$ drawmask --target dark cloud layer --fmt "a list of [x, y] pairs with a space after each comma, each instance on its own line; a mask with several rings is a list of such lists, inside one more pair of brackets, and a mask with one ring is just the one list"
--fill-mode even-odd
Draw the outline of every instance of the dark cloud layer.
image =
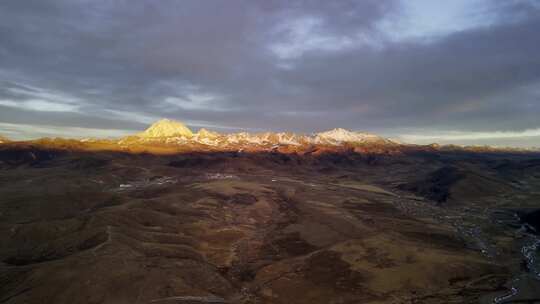
[[77, 1], [66, 0], [49, 1], [0, 1], [0, 122], [8, 123], [107, 129], [139, 129], [154, 118], [167, 117], [183, 120], [195, 126], [214, 126], [218, 128], [289, 130], [307, 132], [337, 127], [377, 131], [397, 136], [409, 130], [417, 132], [442, 130], [468, 132], [517, 131], [540, 128], [540, 6], [538, 1], [494, 1], [481, 8], [491, 22], [432, 37], [407, 37], [397, 39], [380, 26], [382, 22], [392, 22], [404, 13], [404, 3], [396, 0], [330, 1]]

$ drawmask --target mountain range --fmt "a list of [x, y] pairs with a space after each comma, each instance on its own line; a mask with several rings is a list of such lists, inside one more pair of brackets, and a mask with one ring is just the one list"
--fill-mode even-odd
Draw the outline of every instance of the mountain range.
[[[196, 132], [192, 132], [183, 122], [167, 119], [161, 119], [152, 124], [145, 130], [136, 134], [117, 139], [107, 139], [87, 138], [76, 140], [57, 138], [52, 139], [46, 138], [24, 142], [30, 144], [35, 143], [55, 147], [72, 148], [139, 151], [153, 151], [157, 149], [168, 152], [186, 151], [255, 151], [276, 150], [287, 153], [295, 152], [304, 153], [314, 149], [331, 151], [347, 149], [357, 152], [388, 153], [399, 153], [405, 150], [427, 150], [431, 151], [452, 150], [463, 150], [471, 152], [491, 152], [495, 151], [530, 152], [531, 150], [512, 148], [495, 148], [487, 146], [469, 146], [465, 147], [453, 145], [415, 145], [402, 143], [370, 133], [353, 131], [339, 128], [307, 135], [288, 132], [269, 132], [251, 133], [247, 132], [227, 133], [220, 133], [203, 128]], [[0, 136], [0, 144], [13, 142]]]
[[223, 146], [238, 145], [253, 146], [286, 145], [296, 146], [317, 144], [318, 145], [330, 145], [337, 146], [345, 143], [366, 144], [379, 144], [394, 145], [398, 143], [373, 134], [351, 131], [340, 128], [335, 129], [310, 135], [304, 135], [287, 132], [272, 132], [252, 133], [244, 132], [224, 134], [208, 130], [204, 128], [195, 133], [190, 130], [185, 124], [177, 121], [166, 119], [162, 119], [152, 124], [147, 130], [133, 136], [129, 136], [121, 140], [120, 143], [148, 142], [175, 144], [184, 144], [195, 143], [210, 146]]

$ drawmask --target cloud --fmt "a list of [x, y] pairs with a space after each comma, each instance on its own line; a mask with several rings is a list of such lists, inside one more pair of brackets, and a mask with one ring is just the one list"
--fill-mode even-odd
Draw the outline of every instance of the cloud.
[[131, 130], [120, 130], [122, 129], [107, 130], [95, 128], [67, 127], [61, 127], [46, 125], [24, 124], [19, 123], [15, 124], [0, 122], [0, 127], [8, 138], [27, 139], [38, 137], [48, 137], [79, 138], [77, 139], [86, 138], [117, 138], [131, 134]]
[[45, 100], [33, 99], [26, 100], [17, 102], [12, 100], [0, 100], [0, 105], [5, 106], [24, 109], [28, 109], [37, 111], [68, 112], [72, 112], [78, 109], [77, 105], [64, 104], [56, 102], [52, 102]]
[[540, 128], [520, 131], [471, 132], [453, 131], [442, 131], [429, 133], [423, 132], [417, 134], [411, 133], [407, 133], [397, 136], [398, 141], [423, 144], [437, 143], [448, 144], [482, 145], [507, 146], [513, 146], [533, 148], [531, 147], [540, 148]]
[[509, 139], [519, 137], [536, 137], [540, 136], [540, 128], [536, 129], [532, 129], [516, 132], [499, 131], [491, 132], [459, 132], [455, 131], [445, 132], [440, 132], [436, 134], [427, 135], [425, 134], [406, 134], [399, 136], [406, 140], [417, 141], [421, 140], [422, 141], [432, 141], [436, 139], [446, 140], [450, 141], [463, 140], [495, 139]]
[[[540, 115], [540, 40], [536, 29], [540, 28], [540, 9], [536, 1], [458, 1], [448, 6], [446, 18], [456, 23], [436, 22], [441, 14], [422, 1], [411, 2], [394, 0], [336, 1], [299, 0], [295, 1], [77, 1], [59, 0], [49, 1], [0, 1], [0, 122], [54, 126], [67, 129], [77, 127], [124, 130], [139, 130], [155, 118], [165, 117], [183, 120], [193, 127], [214, 126], [223, 130], [287, 130], [310, 132], [336, 127], [359, 129], [387, 134], [402, 134], [409, 129], [432, 131], [487, 132], [507, 131], [516, 132], [540, 127], [537, 119]], [[393, 33], [390, 25], [408, 25], [406, 33]]]

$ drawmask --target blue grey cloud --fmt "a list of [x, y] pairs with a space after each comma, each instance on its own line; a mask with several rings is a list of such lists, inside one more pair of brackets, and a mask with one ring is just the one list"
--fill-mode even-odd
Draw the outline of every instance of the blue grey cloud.
[[489, 22], [432, 37], [406, 37], [400, 40], [381, 25], [404, 17], [407, 2], [396, 1], [158, 1], [30, 1], [0, 1], [0, 122], [12, 124], [36, 124], [63, 127], [80, 127], [123, 130], [140, 129], [154, 118], [165, 117], [183, 120], [194, 126], [211, 126], [223, 129], [262, 129], [310, 132], [339, 126], [399, 136], [405, 130], [456, 130], [462, 132], [516, 131], [540, 128], [540, 34], [540, 6], [538, 1], [487, 2], [475, 13]]

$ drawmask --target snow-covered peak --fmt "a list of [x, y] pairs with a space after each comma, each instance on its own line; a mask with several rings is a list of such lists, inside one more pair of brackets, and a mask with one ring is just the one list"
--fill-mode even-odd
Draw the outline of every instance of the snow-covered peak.
[[225, 135], [225, 142], [232, 144], [237, 144], [264, 145], [273, 145], [277, 144], [288, 145], [299, 145], [303, 142], [307, 142], [304, 137], [297, 135], [293, 133], [277, 133], [269, 132], [252, 134], [245, 132], [238, 133], [234, 133]]
[[233, 144], [245, 143], [252, 144], [262, 144], [263, 140], [259, 138], [255, 135], [252, 135], [246, 132], [240, 132], [238, 133], [234, 133], [226, 135], [226, 142]]
[[368, 133], [350, 131], [345, 129], [339, 128], [335, 128], [335, 129], [315, 134], [315, 143], [334, 143], [336, 144], [344, 142], [360, 142], [364, 143], [367, 142], [384, 141], [384, 139], [376, 135]]
[[204, 128], [202, 128], [194, 135], [198, 138], [205, 138], [214, 139], [219, 137], [220, 135], [220, 134], [216, 132], [210, 131]]
[[182, 123], [177, 121], [166, 119], [161, 119], [150, 126], [148, 129], [143, 132], [138, 134], [139, 137], [176, 137], [180, 136], [187, 137], [191, 138], [193, 135], [192, 131]]
[[220, 134], [216, 132], [210, 131], [204, 128], [201, 128], [191, 139], [195, 142], [197, 142], [201, 144], [212, 146], [217, 146], [219, 143], [219, 139], [221, 138], [221, 134]]
[[285, 132], [281, 132], [277, 133], [271, 133], [268, 137], [272, 143], [280, 144], [285, 145], [300, 145], [303, 140], [303, 137], [299, 135], [293, 133]]

